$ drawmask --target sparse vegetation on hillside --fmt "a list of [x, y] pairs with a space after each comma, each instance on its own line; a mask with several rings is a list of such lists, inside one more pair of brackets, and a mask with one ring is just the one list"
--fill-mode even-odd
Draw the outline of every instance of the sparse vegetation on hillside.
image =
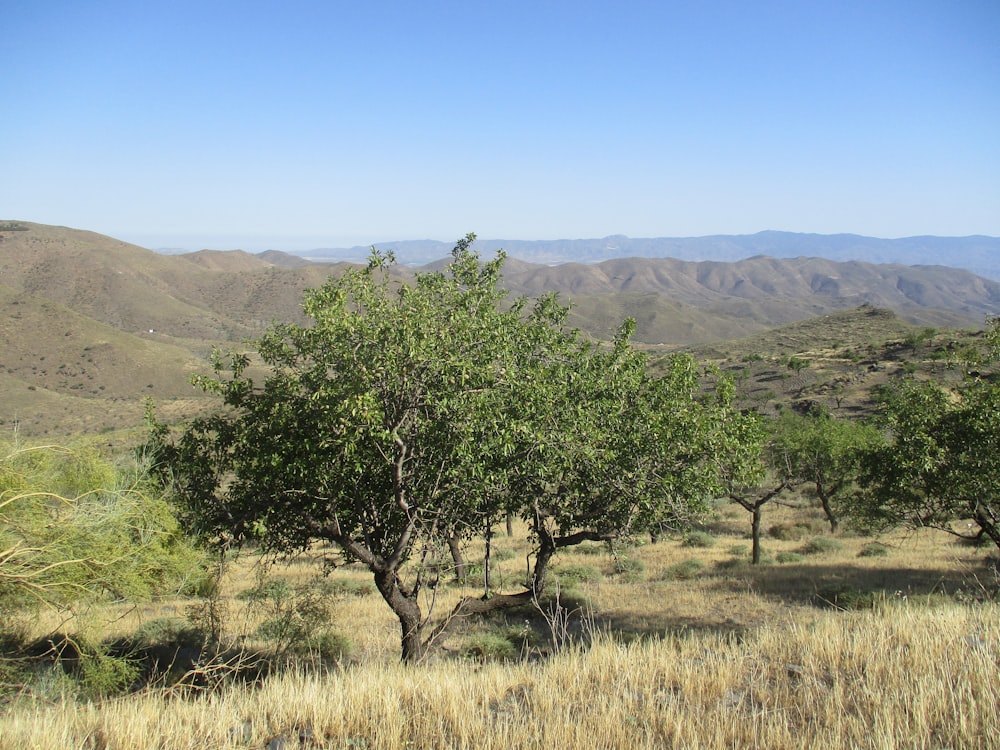
[[[70, 449], [14, 443], [0, 454], [0, 748], [304, 747], [992, 747], [1000, 729], [995, 693], [1000, 650], [1000, 575], [996, 556], [999, 322], [983, 333], [947, 328], [941, 321], [908, 323], [887, 310], [864, 306], [676, 357], [629, 347], [627, 325], [607, 344], [566, 329], [567, 311], [552, 298], [512, 311], [495, 291], [499, 267], [459, 252], [457, 273], [427, 273], [404, 290], [388, 279], [386, 258], [322, 285], [309, 298], [316, 325], [248, 325], [267, 334], [258, 348], [235, 347], [232, 365], [201, 381], [227, 398], [229, 409], [190, 433], [155, 424], [156, 482], [133, 460], [109, 460], [135, 441], [111, 432]], [[172, 389], [209, 341], [148, 331], [137, 338], [32, 290], [0, 291], [0, 301], [20, 317], [1, 328], [0, 386], [12, 388], [7, 409], [32, 415], [44, 403], [47, 429], [73, 431], [80, 413], [135, 428], [147, 394], [166, 421], [207, 412]], [[247, 294], [283, 293], [290, 277], [265, 268], [248, 288], [230, 278], [223, 307]], [[421, 640], [405, 666], [398, 661], [407, 621], [394, 609], [415, 602]], [[254, 264], [252, 256], [181, 259], [202, 282], [218, 263]], [[50, 248], [77, 237], [28, 225], [17, 236]], [[197, 501], [179, 521], [164, 489], [175, 480]], [[210, 532], [219, 543], [209, 568], [185, 532]], [[863, 421], [881, 410], [882, 446]], [[713, 284], [734, 273], [720, 264], [709, 269]], [[603, 316], [622, 303], [606, 297]], [[748, 317], [764, 308], [744, 301]]]

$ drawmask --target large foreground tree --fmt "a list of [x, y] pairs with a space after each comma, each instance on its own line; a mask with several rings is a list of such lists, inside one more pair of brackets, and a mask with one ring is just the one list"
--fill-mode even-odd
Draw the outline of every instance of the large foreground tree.
[[855, 510], [877, 526], [889, 526], [900, 523], [936, 527], [961, 536], [987, 538], [1000, 549], [1000, 317], [990, 320], [983, 349], [962, 383], [955, 387], [909, 378], [895, 384], [881, 393], [881, 416], [889, 437], [887, 445], [867, 452], [862, 479], [864, 491], [857, 499]]
[[[351, 270], [307, 294], [304, 309], [314, 322], [310, 326], [277, 325], [257, 343], [253, 366], [262, 365], [267, 374], [259, 384], [251, 376], [251, 357], [242, 354], [216, 363], [215, 376], [201, 378], [201, 386], [220, 395], [227, 408], [218, 415], [194, 422], [176, 442], [157, 429], [158, 448], [195, 525], [224, 544], [254, 541], [267, 551], [288, 554], [317, 542], [333, 544], [371, 570], [377, 589], [400, 621], [403, 660], [416, 660], [443, 637], [454, 617], [528, 600], [542, 591], [547, 563], [558, 548], [587, 539], [610, 539], [669, 520], [683, 524], [718, 486], [717, 458], [739, 434], [740, 414], [731, 408], [731, 388], [705, 392], [697, 369], [688, 357], [673, 358], [666, 378], [650, 378], [643, 357], [627, 344], [632, 327], [626, 323], [613, 345], [597, 345], [564, 326], [567, 310], [552, 297], [510, 302], [499, 286], [503, 255], [483, 264], [470, 248], [474, 235], [459, 241], [446, 271], [421, 273], [408, 285], [392, 280], [393, 256], [373, 253], [367, 268]], [[431, 629], [420, 595], [437, 584], [440, 567], [431, 562], [447, 540], [490, 536], [493, 525], [510, 512], [526, 518], [538, 545], [527, 587], [520, 593], [467, 599]]]

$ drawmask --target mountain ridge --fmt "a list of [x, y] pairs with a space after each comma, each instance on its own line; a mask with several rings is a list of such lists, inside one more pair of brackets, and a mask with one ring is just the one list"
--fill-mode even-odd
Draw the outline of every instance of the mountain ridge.
[[[981, 235], [946, 237], [927, 235], [889, 239], [847, 233], [833, 234], [800, 233], [766, 230], [752, 235], [710, 235], [698, 237], [631, 238], [622, 234], [592, 239], [535, 240], [477, 239], [473, 247], [487, 255], [501, 248], [511, 257], [539, 264], [590, 263], [621, 258], [674, 258], [680, 260], [734, 262], [762, 254], [778, 258], [813, 257], [839, 261], [857, 260], [878, 263], [897, 263], [905, 265], [937, 265], [954, 266], [955, 259], [963, 259], [957, 267], [994, 280], [1000, 280], [1000, 238]], [[426, 264], [450, 255], [451, 244], [434, 240], [404, 240], [393, 242], [376, 242], [373, 246], [381, 250], [393, 250], [400, 262], [415, 265]], [[289, 254], [317, 261], [342, 260], [364, 261], [372, 246], [354, 246], [349, 248], [322, 248]]]
[[[280, 253], [251, 254], [240, 251], [206, 251], [168, 256], [88, 231], [21, 222], [0, 222], [0, 426], [20, 425], [25, 435], [61, 430], [98, 432], [123, 424], [141, 425], [144, 397], [155, 399], [159, 409], [179, 417], [201, 409], [205, 397], [188, 382], [192, 373], [209, 371], [212, 348], [241, 349], [274, 321], [304, 323], [302, 293], [343, 272], [348, 263], [313, 263]], [[502, 285], [512, 294], [533, 297], [553, 291], [571, 305], [570, 323], [598, 339], [609, 339], [626, 316], [637, 320], [636, 345], [658, 353], [741, 338], [794, 322], [866, 306], [890, 309], [901, 317], [900, 327], [981, 328], [986, 315], [1000, 314], [1000, 284], [959, 269], [832, 261], [814, 258], [782, 259], [759, 255], [733, 263], [649, 258], [620, 258], [596, 263], [534, 264], [511, 257], [505, 262]], [[443, 262], [430, 266], [393, 268], [402, 281]]]

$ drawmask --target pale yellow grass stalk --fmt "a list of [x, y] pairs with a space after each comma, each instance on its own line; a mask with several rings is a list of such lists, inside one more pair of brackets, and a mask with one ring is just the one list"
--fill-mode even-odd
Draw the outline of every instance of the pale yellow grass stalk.
[[[270, 736], [309, 727], [322, 747], [335, 748], [646, 748], [991, 748], [1000, 736], [1000, 612], [995, 606], [926, 608], [901, 604], [863, 613], [822, 612], [809, 624], [768, 624], [739, 636], [693, 632], [625, 644], [602, 638], [591, 650], [569, 650], [542, 664], [474, 664], [455, 660], [414, 667], [382, 662], [351, 667], [325, 676], [289, 674], [271, 679], [259, 689], [232, 687], [217, 694], [185, 699], [154, 692], [97, 704], [15, 704], [0, 715], [0, 748], [105, 748], [109, 749], [263, 747]], [[247, 741], [241, 736], [245, 722], [250, 722]]]

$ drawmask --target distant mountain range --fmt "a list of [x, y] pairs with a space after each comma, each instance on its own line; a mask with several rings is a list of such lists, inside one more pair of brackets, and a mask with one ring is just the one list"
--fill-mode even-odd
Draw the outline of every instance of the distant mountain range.
[[[885, 239], [849, 234], [822, 235], [774, 231], [764, 231], [750, 235], [720, 235], [685, 238], [634, 238], [618, 235], [603, 238], [541, 241], [509, 240], [477, 240], [475, 247], [484, 254], [490, 254], [501, 247], [511, 257], [538, 264], [559, 264], [569, 262], [592, 263], [621, 258], [672, 258], [681, 260], [733, 262], [760, 255], [778, 258], [814, 257], [837, 261], [858, 261], [912, 265], [940, 265], [963, 269], [988, 278], [1000, 280], [1000, 238], [985, 236], [953, 237], [923, 236], [894, 239]], [[450, 255], [452, 243], [430, 240], [407, 240], [374, 243], [378, 249], [395, 251], [398, 261], [411, 265], [423, 265]], [[314, 261], [364, 261], [371, 247], [356, 246], [349, 248], [328, 248], [292, 253]]]
[[[181, 417], [202, 408], [202, 396], [188, 381], [193, 373], [206, 372], [212, 346], [241, 347], [275, 321], [305, 322], [301, 308], [303, 292], [344, 271], [348, 264], [314, 262], [281, 252], [205, 251], [169, 256], [102, 235], [78, 229], [0, 220], [0, 431], [17, 424], [25, 435], [96, 432], [124, 424], [141, 425], [143, 396], [154, 398], [165, 417]], [[504, 243], [513, 253], [504, 266], [503, 284], [512, 294], [534, 296], [553, 291], [572, 304], [571, 323], [598, 338], [609, 338], [626, 316], [637, 320], [636, 343], [660, 352], [740, 338], [794, 322], [850, 310], [890, 309], [900, 316], [899, 327], [981, 328], [986, 315], [1000, 313], [1000, 284], [967, 271], [936, 265], [916, 266], [807, 257], [785, 258], [758, 255], [733, 262], [632, 257], [597, 261], [611, 240], [580, 261], [551, 265], [556, 253], [547, 249], [546, 264], [518, 259], [517, 244]], [[437, 242], [426, 251], [438, 259], [448, 254], [447, 244]], [[418, 269], [406, 266], [394, 269], [401, 279], [411, 279]], [[617, 248], [635, 256], [635, 248], [621, 241]], [[394, 245], [408, 259], [404, 244]]]

